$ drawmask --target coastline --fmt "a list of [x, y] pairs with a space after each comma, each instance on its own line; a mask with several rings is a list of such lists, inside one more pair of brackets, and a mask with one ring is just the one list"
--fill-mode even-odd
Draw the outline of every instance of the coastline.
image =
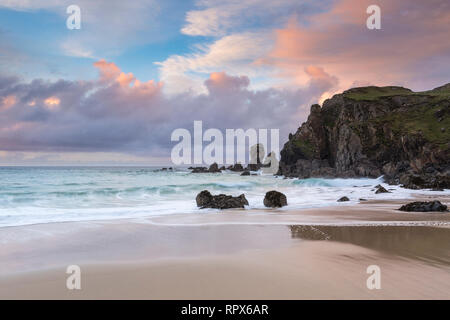
[[[173, 215], [137, 219], [85, 222], [72, 222], [0, 228], [0, 274], [0, 299], [30, 298], [49, 299], [117, 299], [227, 299], [351, 299], [406, 299], [448, 299], [450, 290], [450, 213], [406, 213], [396, 210], [403, 201], [364, 201], [358, 205], [329, 207], [294, 211], [284, 210], [231, 210], [220, 213]], [[65, 267], [74, 264], [79, 265], [83, 273], [82, 290], [68, 291], [65, 286]], [[367, 290], [365, 282], [367, 278], [366, 267], [373, 264], [380, 265], [385, 278], [383, 290]], [[448, 205], [448, 196], [435, 197]]]

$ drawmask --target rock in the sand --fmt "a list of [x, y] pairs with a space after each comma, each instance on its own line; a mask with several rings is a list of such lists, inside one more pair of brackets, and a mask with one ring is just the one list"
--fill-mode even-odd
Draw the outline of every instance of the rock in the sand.
[[243, 193], [239, 197], [235, 197], [228, 195], [222, 194], [216, 195], [212, 195], [208, 190], [204, 190], [198, 194], [196, 198], [197, 207], [204, 208], [228, 209], [231, 208], [245, 208], [245, 205], [249, 204]]
[[344, 196], [337, 200], [339, 202], [351, 201], [350, 200], [348, 197]]
[[378, 189], [374, 192], [377, 194], [382, 193], [390, 193], [390, 191], [386, 190], [383, 186], [379, 185], [375, 187]]
[[287, 199], [285, 195], [282, 193], [274, 190], [266, 193], [264, 200], [264, 205], [267, 207], [282, 207], [287, 205]]
[[447, 210], [447, 206], [442, 204], [440, 201], [434, 200], [436, 201], [420, 202], [412, 202], [405, 205], [401, 206], [399, 210], [403, 211], [414, 212], [446, 212]]
[[242, 176], [250, 176], [250, 172], [249, 171], [245, 171], [240, 174]]

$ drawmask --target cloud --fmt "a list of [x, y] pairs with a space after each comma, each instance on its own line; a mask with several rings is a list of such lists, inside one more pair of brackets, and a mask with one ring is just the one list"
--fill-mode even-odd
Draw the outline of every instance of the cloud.
[[132, 154], [136, 156], [149, 155], [160, 157], [168, 157], [172, 144], [170, 140], [171, 132], [178, 128], [192, 129], [193, 120], [202, 120], [205, 129], [211, 127], [223, 130], [230, 128], [280, 128], [282, 140], [298, 126], [299, 119], [304, 118], [308, 112], [310, 103], [317, 100], [323, 91], [329, 89], [330, 84], [327, 77], [318, 70], [310, 70], [314, 74], [309, 85], [302, 89], [291, 90], [281, 89], [250, 90], [250, 79], [245, 75], [233, 76], [221, 71], [211, 73], [205, 83], [206, 93], [198, 95], [187, 93], [171, 96], [164, 94], [162, 83], [153, 81], [141, 82], [131, 73], [125, 73], [116, 64], [100, 59], [94, 65], [99, 71], [99, 78], [92, 81], [69, 81], [61, 80], [52, 82], [37, 79], [27, 83], [23, 83], [14, 78], [0, 78], [0, 101], [8, 101], [9, 107], [0, 109], [0, 143], [3, 151], [16, 152], [115, 152]]
[[244, 27], [249, 28], [263, 25], [267, 28], [285, 22], [288, 13], [295, 13], [302, 16], [315, 11], [321, 8], [323, 4], [317, 1], [308, 1], [276, 0], [272, 1], [260, 0], [204, 0], [197, 2], [197, 10], [188, 11], [186, 15], [186, 24], [181, 30], [182, 33], [192, 36], [223, 36], [227, 34], [234, 33]]
[[381, 30], [367, 30], [366, 25], [366, 8], [373, 2], [364, 1], [338, 0], [329, 11], [312, 15], [304, 22], [295, 17], [284, 27], [276, 31], [276, 43], [271, 53], [258, 62], [280, 68], [279, 76], [291, 80], [299, 86], [309, 81], [310, 75], [305, 67], [313, 65], [320, 67], [326, 72], [338, 78], [340, 82], [340, 91], [359, 83], [382, 85], [407, 85], [417, 90], [433, 87], [448, 81], [448, 63], [450, 56], [450, 43], [448, 39], [450, 20], [450, 4], [444, 0], [434, 0], [427, 2], [416, 0], [387, 1], [381, 0], [377, 3], [381, 9]]
[[197, 52], [186, 55], [173, 55], [164, 61], [155, 63], [159, 66], [160, 79], [166, 83], [166, 92], [172, 94], [181, 93], [191, 90], [197, 93], [207, 93], [203, 83], [210, 73], [220, 70], [224, 70], [228, 73], [235, 74], [243, 73], [253, 78], [265, 77], [273, 71], [271, 67], [262, 65], [254, 65], [253, 62], [259, 58], [269, 53], [272, 46], [272, 40], [267, 32], [253, 33], [250, 32], [246, 33], [235, 34], [223, 37], [207, 45], [197, 46]]

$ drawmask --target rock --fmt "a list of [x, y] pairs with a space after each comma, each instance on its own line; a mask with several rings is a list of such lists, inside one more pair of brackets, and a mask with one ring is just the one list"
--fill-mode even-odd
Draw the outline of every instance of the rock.
[[209, 168], [203, 167], [190, 167], [188, 168], [192, 170], [191, 173], [220, 173], [221, 171], [218, 166], [217, 163], [212, 163]]
[[244, 171], [244, 170], [243, 166], [239, 163], [237, 163], [233, 166], [231, 166], [230, 165], [229, 170], [236, 172], [240, 172]]
[[337, 200], [339, 202], [351, 201], [350, 200], [348, 197], [344, 196]]
[[282, 207], [287, 205], [287, 199], [285, 195], [282, 193], [274, 190], [266, 193], [264, 200], [264, 205], [267, 207]]
[[447, 210], [447, 206], [442, 204], [440, 201], [434, 200], [436, 201], [420, 202], [412, 202], [405, 205], [401, 206], [399, 210], [403, 211], [412, 212], [446, 212]]
[[250, 172], [246, 170], [246, 171], [243, 172], [239, 175], [244, 176], [250, 176]]
[[226, 170], [225, 166], [223, 166], [218, 169], [222, 171]]
[[442, 189], [446, 189], [450, 188], [450, 175], [449, 171], [441, 172], [435, 168], [433, 172], [430, 168], [426, 168], [426, 172], [420, 174], [408, 172], [400, 175], [399, 179], [399, 183], [404, 187], [410, 189], [435, 189], [433, 188]]
[[367, 201], [367, 199], [363, 198], [359, 198], [359, 201]]
[[191, 173], [207, 173], [209, 172], [207, 168], [205, 167], [193, 167]]
[[387, 190], [382, 186], [380, 184], [375, 192], [375, 194], [384, 193], [391, 193], [391, 192]]
[[196, 202], [198, 207], [203, 208], [229, 209], [232, 208], [245, 208], [245, 205], [249, 205], [244, 193], [237, 197], [235, 197], [228, 195], [222, 194], [216, 195], [212, 195], [208, 190], [204, 190], [198, 194], [196, 198]]
[[217, 163], [213, 163], [213, 165], [212, 163], [208, 170], [208, 172], [213, 173], [219, 173], [221, 172], [219, 168]]
[[[450, 111], [450, 85], [448, 84], [415, 96], [411, 90], [400, 87], [369, 87], [353, 88], [324, 101], [322, 106], [312, 105], [307, 121], [302, 124], [295, 133], [289, 135], [289, 139], [280, 152], [281, 157], [277, 174], [289, 177], [307, 178], [312, 177], [347, 177], [356, 176], [378, 177], [384, 175], [385, 181], [391, 184], [402, 184], [407, 188], [450, 188], [450, 144], [441, 141], [448, 141], [448, 130], [444, 124]], [[416, 123], [419, 118], [424, 120], [423, 126], [431, 129], [419, 131]], [[419, 176], [422, 181], [414, 181], [413, 176]], [[433, 113], [435, 117], [429, 117], [424, 113]], [[441, 125], [436, 121], [441, 118]]]

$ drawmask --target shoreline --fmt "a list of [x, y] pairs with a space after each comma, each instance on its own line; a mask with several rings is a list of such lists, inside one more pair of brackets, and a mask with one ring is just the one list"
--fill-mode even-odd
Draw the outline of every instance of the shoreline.
[[[396, 211], [402, 201], [376, 200], [355, 205], [299, 210], [271, 210], [262, 214], [255, 210], [232, 210], [210, 214], [184, 214], [136, 219], [78, 222], [65, 222], [0, 228], [0, 299], [277, 299], [450, 299], [450, 213], [409, 213]], [[388, 282], [380, 292], [365, 288], [366, 267], [373, 264], [380, 265]], [[83, 274], [83, 289], [72, 291], [65, 289], [66, 267], [73, 264], [81, 266]], [[439, 198], [448, 205], [448, 195]]]

